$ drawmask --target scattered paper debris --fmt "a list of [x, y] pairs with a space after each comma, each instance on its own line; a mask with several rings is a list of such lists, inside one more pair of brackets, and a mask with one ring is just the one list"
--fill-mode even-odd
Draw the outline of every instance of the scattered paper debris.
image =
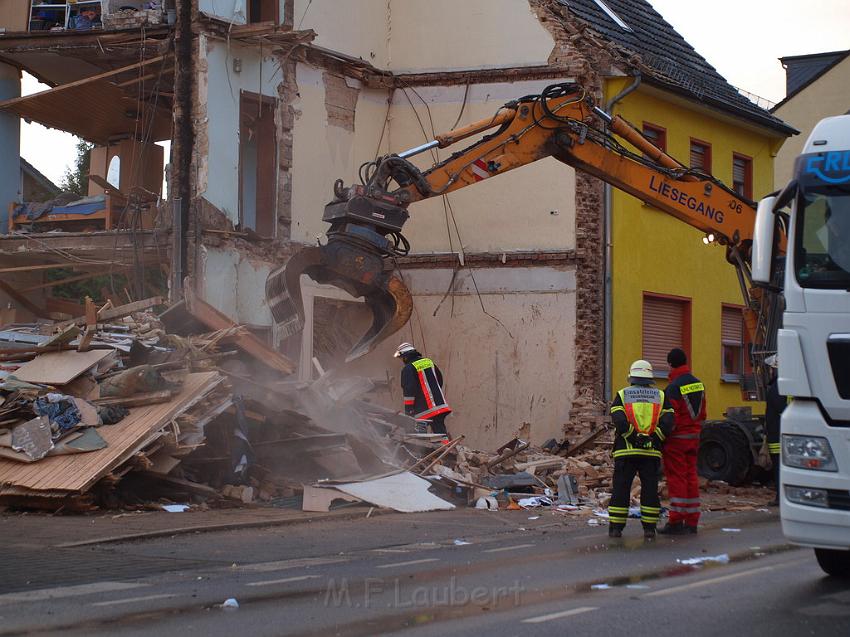
[[591, 585], [591, 589], [594, 590], [608, 590], [613, 588], [610, 584], [604, 583], [602, 584], [595, 584]]
[[165, 511], [175, 513], [181, 513], [187, 511], [190, 507], [190, 505], [184, 504], [171, 504], [167, 505], [162, 505], [162, 507]]
[[724, 532], [733, 533], [737, 533], [741, 532], [741, 529], [737, 528], [722, 528], [723, 533]]
[[461, 539], [455, 539], [454, 541], [454, 545], [459, 546], [467, 545], [471, 545], [471, 543]]
[[234, 598], [228, 598], [221, 604], [221, 608], [228, 611], [235, 610], [239, 609], [239, 605], [238, 601]]
[[676, 559], [677, 562], [684, 565], [697, 565], [708, 562], [725, 563], [730, 563], [730, 558], [728, 554], [723, 554], [715, 556], [698, 557], [682, 559]]

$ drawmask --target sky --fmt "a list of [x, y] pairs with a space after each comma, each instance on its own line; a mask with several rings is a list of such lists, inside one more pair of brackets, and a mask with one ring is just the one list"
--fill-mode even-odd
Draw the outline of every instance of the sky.
[[[775, 103], [785, 96], [785, 74], [778, 57], [850, 49], [850, 0], [649, 0], [655, 9], [704, 57], [733, 85]], [[58, 182], [75, 157], [75, 138], [68, 134], [46, 129], [36, 124], [23, 124], [22, 129], [21, 154], [53, 181]], [[22, 89], [25, 94], [45, 89], [32, 78], [25, 75]]]

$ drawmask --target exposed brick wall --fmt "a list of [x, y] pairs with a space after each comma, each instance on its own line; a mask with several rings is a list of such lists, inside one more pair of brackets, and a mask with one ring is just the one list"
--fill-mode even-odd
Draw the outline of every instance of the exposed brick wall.
[[295, 124], [295, 110], [293, 106], [298, 90], [296, 79], [296, 62], [287, 56], [281, 55], [278, 58], [282, 70], [283, 80], [278, 86], [279, 107], [277, 116], [278, 120], [278, 161], [279, 165], [278, 178], [277, 217], [277, 239], [282, 241], [291, 239], [292, 204], [293, 131]]
[[[604, 340], [604, 193], [602, 181], [577, 170], [576, 179], [576, 313], [574, 398], [569, 421], [564, 427], [566, 438], [573, 440], [586, 434], [598, 424], [605, 411], [607, 397], [603, 396], [605, 371]], [[604, 77], [612, 73], [615, 65], [614, 55], [597, 41], [584, 37], [582, 26], [576, 23], [565, 8], [552, 0], [529, 0], [529, 4], [556, 42], [548, 61], [551, 65], [567, 69], [568, 75], [583, 86], [598, 103], [603, 103]]]

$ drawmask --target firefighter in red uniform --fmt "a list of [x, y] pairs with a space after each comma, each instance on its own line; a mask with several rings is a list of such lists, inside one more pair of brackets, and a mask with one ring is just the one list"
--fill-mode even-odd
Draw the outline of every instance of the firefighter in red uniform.
[[700, 511], [700, 501], [697, 471], [697, 459], [702, 425], [706, 418], [706, 407], [705, 388], [702, 382], [692, 375], [687, 363], [687, 357], [683, 349], [675, 348], [666, 355], [671, 368], [666, 393], [674, 410], [674, 425], [663, 451], [663, 462], [670, 502], [668, 523], [658, 531], [663, 534], [680, 535], [697, 533]]
[[629, 386], [619, 391], [612, 404], [611, 415], [616, 431], [613, 451], [614, 467], [612, 497], [608, 508], [609, 520], [609, 537], [621, 537], [628, 516], [631, 487], [635, 474], [639, 475], [641, 484], [640, 501], [641, 520], [646, 540], [655, 539], [657, 521], [660, 514], [660, 501], [658, 493], [658, 479], [662, 446], [673, 424], [673, 411], [663, 391], [653, 386], [653, 370], [651, 364], [643, 359], [633, 362], [629, 372]]
[[419, 420], [428, 422], [433, 433], [448, 435], [444, 420], [452, 410], [447, 403], [443, 390], [443, 377], [441, 372], [432, 360], [424, 357], [409, 343], [402, 343], [397, 349], [394, 355], [405, 363], [401, 373], [401, 385], [403, 392], [405, 414]]

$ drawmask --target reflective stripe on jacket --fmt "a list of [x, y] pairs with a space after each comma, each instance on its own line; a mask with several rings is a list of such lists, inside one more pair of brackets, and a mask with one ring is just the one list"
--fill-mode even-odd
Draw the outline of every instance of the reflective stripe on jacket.
[[[673, 410], [663, 391], [649, 385], [633, 385], [619, 391], [611, 407], [611, 417], [617, 431], [615, 438], [613, 455], [615, 458], [625, 456], [645, 456], [660, 457], [662, 444], [673, 425]], [[639, 441], [638, 436], [645, 437], [643, 442]]]
[[442, 375], [438, 367], [429, 358], [420, 358], [406, 364], [402, 369], [401, 382], [404, 398], [405, 413], [418, 419], [429, 420], [439, 415], [448, 413], [452, 411], [447, 402], [442, 387]]

